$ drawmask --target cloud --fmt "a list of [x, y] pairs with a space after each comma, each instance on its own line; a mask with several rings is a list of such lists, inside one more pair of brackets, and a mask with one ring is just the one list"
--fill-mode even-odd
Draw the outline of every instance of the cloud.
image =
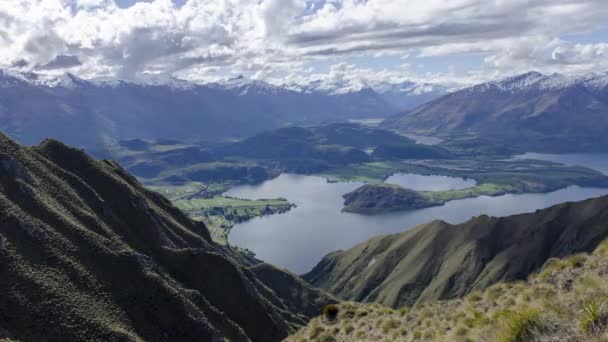
[[61, 69], [65, 69], [74, 67], [78, 66], [82, 64], [77, 56], [65, 55], [59, 55], [48, 63], [38, 67], [41, 69], [46, 70]]
[[[136, 79], [146, 73], [163, 74], [202, 80], [233, 73], [245, 73], [260, 79], [312, 79], [314, 74], [309, 67], [321, 62], [332, 66], [352, 57], [372, 58], [407, 55], [423, 58], [452, 55], [457, 63], [459, 54], [479, 54], [484, 56], [482, 64], [460, 75], [454, 74], [446, 64], [443, 77], [434, 70], [430, 73], [417, 74], [412, 71], [407, 76], [433, 80], [462, 78], [462, 82], [476, 82], [482, 74], [496, 76], [514, 72], [519, 68], [551, 71], [584, 72], [606, 67], [606, 42], [582, 43], [565, 40], [563, 36], [596, 30], [608, 16], [608, 7], [603, 0], [295, 0], [190, 0], [177, 6], [173, 0], [141, 1], [124, 9], [112, 0], [0, 0], [0, 67], [60, 71], [65, 68], [82, 77], [111, 76], [127, 79]], [[363, 78], [370, 77], [370, 71], [393, 79], [390, 69], [403, 75], [398, 64], [370, 68], [355, 65], [350, 71]], [[337, 77], [338, 69], [326, 70], [327, 77]]]

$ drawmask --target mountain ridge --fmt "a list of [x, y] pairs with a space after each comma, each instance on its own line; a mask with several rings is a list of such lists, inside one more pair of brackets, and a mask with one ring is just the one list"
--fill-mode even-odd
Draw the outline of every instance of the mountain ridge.
[[547, 259], [582, 252], [589, 252], [608, 235], [608, 197], [607, 196], [574, 203], [565, 203], [531, 213], [498, 218], [481, 215], [461, 224], [454, 225], [437, 220], [398, 234], [375, 237], [348, 250], [330, 253], [308, 273], [302, 276], [305, 280], [346, 300], [380, 303], [387, 306], [396, 307], [435, 300], [461, 297], [473, 291], [483, 289], [498, 282], [522, 279], [543, 265]]
[[[369, 87], [343, 92], [328, 92], [320, 90], [301, 91], [241, 77], [205, 84], [199, 84], [182, 80], [152, 76], [137, 82], [108, 79], [85, 80], [70, 74], [56, 76], [0, 71], [0, 129], [22, 143], [33, 145], [47, 137], [51, 137], [79, 147], [90, 147], [115, 141], [134, 138], [151, 139], [175, 139], [187, 141], [198, 141], [203, 135], [209, 139], [229, 139], [246, 137], [260, 132], [295, 124], [318, 124], [324, 122], [344, 122], [351, 119], [388, 116], [399, 111], [400, 107]], [[420, 101], [428, 98], [429, 94], [423, 94]], [[416, 93], [409, 98], [419, 98]]]
[[421, 130], [447, 134], [461, 133], [474, 134], [483, 143], [491, 142], [498, 145], [508, 144], [519, 151], [604, 151], [608, 145], [604, 132], [608, 129], [608, 73], [583, 75], [578, 77], [572, 77], [556, 74], [548, 75], [532, 72], [502, 80], [485, 83], [456, 91], [386, 119], [381, 126], [388, 128], [409, 131]]
[[[213, 243], [204, 224], [190, 219], [162, 196], [146, 189], [115, 162], [94, 160], [81, 151], [50, 139], [35, 147], [23, 147], [0, 133], [0, 307], [11, 309], [0, 312], [0, 333], [21, 340], [195, 340], [276, 341], [283, 338], [296, 327], [307, 322], [310, 313], [319, 311], [326, 303], [335, 301], [331, 296], [312, 288], [294, 276], [229, 248]], [[275, 292], [279, 281], [290, 283], [297, 294]], [[255, 273], [264, 274], [264, 281]]]

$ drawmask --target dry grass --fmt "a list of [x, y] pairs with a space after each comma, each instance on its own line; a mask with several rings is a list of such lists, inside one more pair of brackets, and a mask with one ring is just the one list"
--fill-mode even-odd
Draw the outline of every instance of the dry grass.
[[[334, 324], [339, 327], [333, 338], [337, 341], [500, 341], [509, 342], [532, 341], [608, 341], [608, 243], [602, 243], [592, 255], [579, 254], [563, 259], [550, 259], [537, 275], [531, 276], [528, 281], [497, 284], [484, 290], [471, 293], [466, 298], [428, 303], [420, 303], [410, 308], [405, 307], [395, 310], [375, 304], [344, 303], [338, 304], [340, 312]], [[317, 320], [287, 339], [287, 341], [298, 341], [301, 336], [309, 336], [309, 330], [325, 323]], [[352, 312], [347, 318], [345, 312]]]

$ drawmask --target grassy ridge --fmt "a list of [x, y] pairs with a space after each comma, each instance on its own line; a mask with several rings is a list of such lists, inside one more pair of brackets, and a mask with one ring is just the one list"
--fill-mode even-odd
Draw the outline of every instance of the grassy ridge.
[[305, 327], [285, 341], [488, 341], [514, 342], [519, 341], [605, 341], [608, 336], [608, 241], [604, 241], [592, 254], [578, 254], [562, 259], [549, 259], [538, 273], [532, 274], [527, 281], [496, 284], [482, 291], [474, 292], [464, 298], [416, 305], [395, 310], [378, 304], [362, 304], [346, 302], [339, 305], [337, 318], [333, 320], [322, 317], [315, 318]]

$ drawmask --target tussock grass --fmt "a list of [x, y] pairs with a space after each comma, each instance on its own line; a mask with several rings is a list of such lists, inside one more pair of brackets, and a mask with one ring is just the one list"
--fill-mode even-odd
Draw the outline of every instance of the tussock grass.
[[[522, 281], [493, 285], [482, 291], [476, 291], [461, 299], [416, 304], [412, 307], [405, 307], [395, 310], [376, 304], [343, 303], [338, 305], [342, 313], [334, 324], [341, 326], [335, 337], [337, 341], [491, 341], [512, 342], [542, 340], [597, 341], [606, 340], [608, 334], [608, 244], [604, 243], [591, 254], [578, 254], [562, 259], [549, 259], [537, 276], [530, 277], [526, 283]], [[344, 313], [350, 309], [354, 313], [351, 319]], [[316, 326], [316, 322], [303, 329], [307, 331]]]
[[535, 335], [546, 330], [546, 326], [541, 318], [541, 312], [537, 309], [520, 309], [522, 310], [514, 311], [506, 310], [499, 316], [504, 326], [503, 330], [499, 338], [499, 341], [504, 342], [524, 342], [532, 340]]

